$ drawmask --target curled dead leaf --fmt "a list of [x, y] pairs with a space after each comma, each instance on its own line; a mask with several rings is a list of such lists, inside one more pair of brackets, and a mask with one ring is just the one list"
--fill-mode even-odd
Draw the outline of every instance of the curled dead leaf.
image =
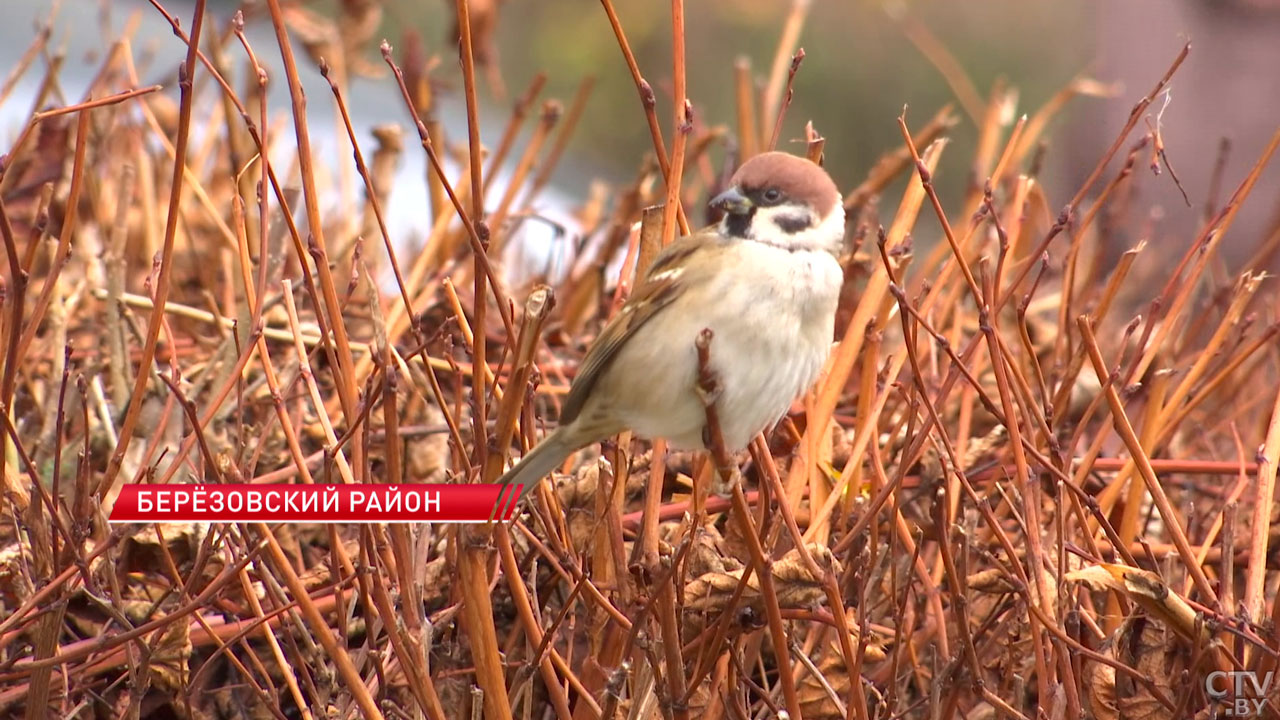
[[[815, 577], [797, 550], [793, 549], [773, 563], [772, 573], [778, 605], [782, 609], [809, 609], [823, 604], [826, 599], [821, 577]], [[722, 613], [742, 580], [745, 567], [736, 567], [732, 570], [707, 572], [687, 584], [684, 590], [684, 608], [687, 614], [708, 615]], [[747, 580], [738, 609], [755, 618], [766, 617], [758, 577], [754, 572]], [[841, 565], [827, 548], [812, 544], [808, 550], [821, 571], [840, 574]]]
[[190, 623], [183, 619], [169, 624], [154, 644], [148, 667], [153, 686], [166, 692], [184, 692], [190, 678], [189, 663], [192, 653], [192, 645], [190, 637]]
[[23, 545], [15, 542], [0, 549], [0, 614], [7, 616], [26, 601], [34, 591], [28, 574], [25, 569], [30, 560], [29, 555]]
[[146, 571], [165, 566], [168, 562], [164, 556], [166, 551], [176, 567], [180, 569], [194, 560], [209, 527], [209, 523], [160, 523], [143, 526], [125, 540], [118, 566], [122, 572]]
[[[843, 701], [849, 695], [850, 675], [838, 643], [832, 642], [823, 646], [814, 662], [817, 672], [805, 672], [797, 685], [797, 693], [804, 718], [844, 718], [850, 715]], [[884, 657], [883, 647], [868, 643], [863, 662], [874, 662]]]
[[720, 547], [723, 538], [719, 530], [713, 525], [706, 525], [695, 534], [694, 540], [686, 554], [685, 565], [687, 575], [696, 578], [715, 573], [724, 573], [739, 569], [743, 566], [737, 560], [725, 556]]
[[1203, 623], [1198, 621], [1198, 614], [1181, 596], [1170, 590], [1159, 575], [1148, 571], [1117, 564], [1101, 563], [1069, 573], [1064, 578], [1069, 581], [1081, 582], [1096, 590], [1109, 590], [1122, 593], [1136, 602], [1151, 614], [1169, 624], [1185, 638], [1194, 638], [1198, 636], [1201, 641], [1208, 641], [1210, 637]]
[[1172, 708], [1176, 706], [1184, 689], [1173, 685], [1190, 670], [1191, 650], [1187, 642], [1163, 622], [1146, 616], [1130, 617], [1106, 644], [1105, 653], [1123, 665], [1134, 669], [1127, 673], [1105, 663], [1089, 663], [1083, 676], [1092, 716], [1102, 720], [1161, 720], [1172, 717]]
[[1002, 568], [990, 568], [970, 575], [966, 579], [966, 585], [971, 590], [984, 593], [1001, 594], [1015, 592], [1017, 588]]

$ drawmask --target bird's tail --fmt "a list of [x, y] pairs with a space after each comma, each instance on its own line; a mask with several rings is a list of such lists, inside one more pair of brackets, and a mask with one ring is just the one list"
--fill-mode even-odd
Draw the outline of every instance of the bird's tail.
[[497, 483], [503, 486], [514, 485], [518, 486], [515, 502], [517, 506], [522, 502], [532, 488], [553, 470], [561, 465], [576, 448], [561, 431], [557, 430], [548, 436], [498, 479]]

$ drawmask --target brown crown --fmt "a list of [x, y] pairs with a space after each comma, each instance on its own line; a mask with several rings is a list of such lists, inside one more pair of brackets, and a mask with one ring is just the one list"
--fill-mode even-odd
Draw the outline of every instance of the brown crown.
[[783, 192], [788, 201], [808, 205], [821, 217], [826, 217], [840, 199], [838, 188], [825, 170], [808, 159], [777, 151], [771, 151], [754, 156], [741, 166], [731, 179], [731, 184], [747, 194], [773, 187]]

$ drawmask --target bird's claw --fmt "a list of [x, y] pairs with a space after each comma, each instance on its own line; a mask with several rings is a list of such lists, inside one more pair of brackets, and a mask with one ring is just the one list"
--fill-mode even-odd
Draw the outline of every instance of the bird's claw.
[[719, 497], [727, 498], [732, 496], [734, 488], [742, 483], [742, 474], [737, 465], [730, 465], [726, 467], [717, 467], [713, 477], [710, 492]]

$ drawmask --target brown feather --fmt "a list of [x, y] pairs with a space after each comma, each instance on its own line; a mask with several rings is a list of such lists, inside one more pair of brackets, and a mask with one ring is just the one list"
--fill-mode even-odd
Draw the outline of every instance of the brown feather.
[[754, 156], [735, 173], [730, 183], [755, 201], [767, 189], [774, 188], [782, 192], [784, 197], [793, 202], [811, 207], [819, 218], [825, 218], [839, 199], [838, 188], [828, 174], [806, 159], [782, 152], [773, 151]]
[[677, 266], [683, 265], [688, 257], [725, 241], [712, 230], [706, 230], [678, 240], [659, 253], [650, 267], [645, 277], [613, 319], [608, 323], [587, 352], [563, 405], [560, 420], [561, 425], [569, 424], [577, 418], [602, 372], [609, 367], [612, 359], [640, 328], [677, 297], [686, 279], [683, 274], [663, 274]]

